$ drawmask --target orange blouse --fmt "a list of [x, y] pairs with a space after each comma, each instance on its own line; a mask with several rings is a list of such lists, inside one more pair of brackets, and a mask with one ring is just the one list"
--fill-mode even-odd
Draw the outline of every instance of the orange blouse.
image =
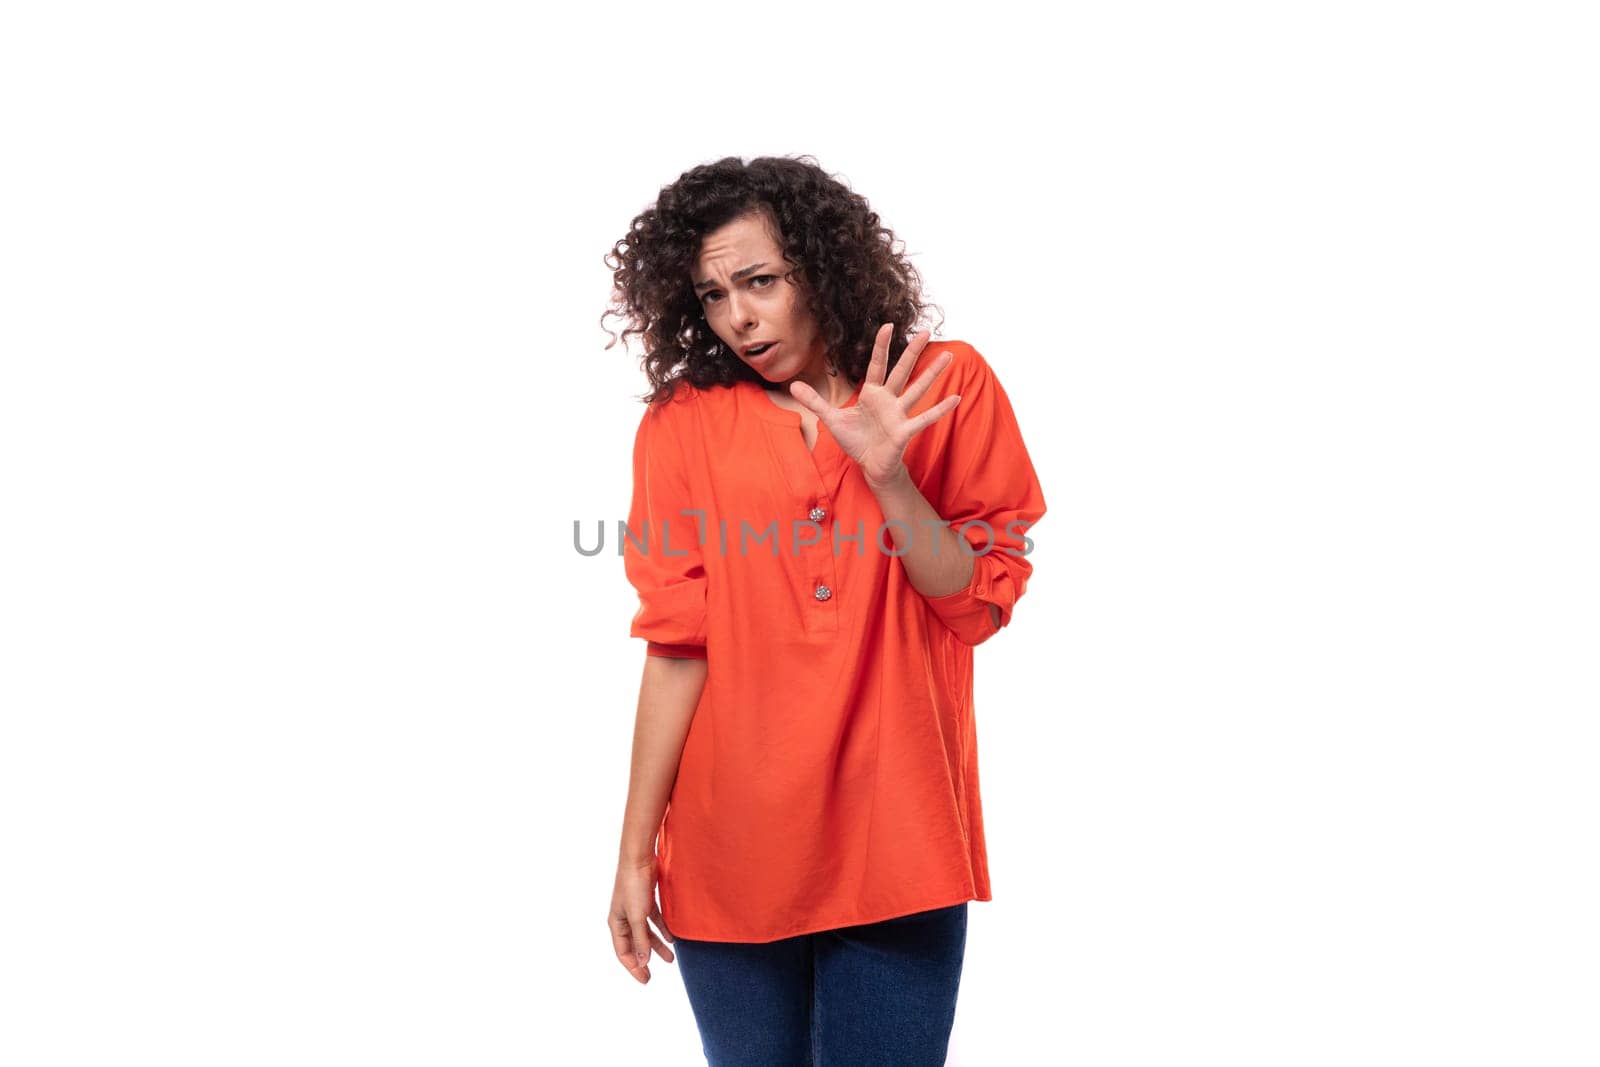
[[763, 942], [991, 897], [981, 813], [973, 701], [973, 647], [997, 633], [987, 605], [995, 605], [1005, 627], [1032, 571], [1023, 531], [1045, 513], [1045, 501], [1006, 393], [986, 361], [970, 344], [952, 340], [928, 343], [918, 366], [951, 349], [954, 358], [914, 409], [917, 414], [954, 392], [962, 397], [954, 410], [913, 437], [903, 458], [909, 474], [940, 516], [973, 546], [975, 568], [968, 588], [940, 597], [920, 595], [893, 554], [901, 550], [860, 470], [819, 421], [814, 449], [806, 448], [799, 412], [779, 407], [756, 381], [700, 389], [681, 381], [674, 399], [647, 407], [634, 440], [632, 507], [622, 547], [626, 576], [640, 596], [630, 635], [647, 639], [647, 654], [707, 659], [707, 679], [689, 729], [657, 844], [660, 903], [665, 924], [675, 935], [700, 940]]

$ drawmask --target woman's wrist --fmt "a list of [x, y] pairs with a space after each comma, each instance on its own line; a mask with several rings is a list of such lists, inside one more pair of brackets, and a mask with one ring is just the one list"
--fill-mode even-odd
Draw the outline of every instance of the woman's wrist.
[[618, 866], [643, 867], [653, 866], [656, 862], [656, 855], [653, 841], [642, 846], [625, 841], [619, 850]]

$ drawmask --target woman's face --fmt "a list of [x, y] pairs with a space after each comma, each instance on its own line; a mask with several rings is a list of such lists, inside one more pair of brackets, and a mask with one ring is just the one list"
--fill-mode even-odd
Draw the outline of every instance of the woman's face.
[[[751, 213], [705, 236], [690, 276], [706, 320], [720, 340], [743, 361], [770, 382], [782, 382], [822, 367], [824, 354], [815, 321], [798, 287], [789, 278], [790, 269], [764, 215]], [[758, 354], [747, 350], [763, 341], [771, 344]]]

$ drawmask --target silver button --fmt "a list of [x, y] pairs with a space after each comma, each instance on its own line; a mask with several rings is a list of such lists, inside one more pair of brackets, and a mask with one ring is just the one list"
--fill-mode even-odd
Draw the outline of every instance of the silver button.
[[832, 596], [832, 592], [828, 586], [821, 584], [816, 587], [815, 594], [816, 599], [820, 601], [826, 601]]
[[826, 517], [826, 511], [822, 507], [818, 506], [812, 508], [809, 513], [809, 517], [812, 522], [820, 523]]

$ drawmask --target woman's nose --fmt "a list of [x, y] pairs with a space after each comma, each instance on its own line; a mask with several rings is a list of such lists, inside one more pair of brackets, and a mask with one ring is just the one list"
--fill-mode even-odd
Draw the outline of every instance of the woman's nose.
[[728, 304], [731, 325], [736, 329], [747, 329], [753, 327], [755, 323], [753, 304], [738, 297], [728, 296]]

